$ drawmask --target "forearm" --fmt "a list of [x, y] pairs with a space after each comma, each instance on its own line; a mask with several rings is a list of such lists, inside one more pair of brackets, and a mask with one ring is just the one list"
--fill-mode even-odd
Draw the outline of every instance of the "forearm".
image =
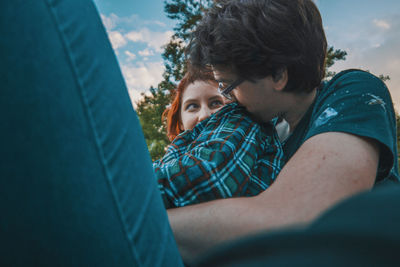
[[169, 219], [180, 251], [183, 258], [188, 263], [207, 250], [220, 243], [261, 231], [272, 230], [277, 228], [295, 224], [301, 224], [312, 216], [290, 212], [279, 206], [278, 200], [274, 201], [272, 197], [269, 203], [258, 197], [235, 198], [225, 199], [174, 209], [168, 210]]
[[209, 248], [217, 244], [244, 234], [250, 229], [245, 226], [245, 220], [241, 221], [235, 220], [235, 224], [226, 224], [233, 218], [242, 218], [245, 214], [246, 209], [243, 209], [247, 202], [243, 197], [240, 202], [236, 199], [232, 198], [213, 201], [181, 208], [173, 209], [168, 210], [169, 219], [180, 251], [183, 258], [186, 262], [190, 262], [194, 258]]
[[[182, 257], [186, 263], [190, 263], [204, 252], [218, 244], [262, 231], [272, 231], [280, 228], [291, 227], [303, 227], [314, 220], [326, 209], [345, 198], [355, 193], [368, 189], [368, 187], [343, 194], [329, 196], [331, 190], [325, 190], [326, 198], [322, 195], [318, 196], [311, 194], [309, 198], [296, 200], [296, 196], [289, 194], [292, 198], [285, 199], [273, 197], [275, 193], [281, 190], [272, 190], [273, 184], [270, 189], [258, 196], [254, 197], [233, 198], [217, 200], [200, 204], [167, 210], [171, 226], [180, 252]], [[313, 197], [320, 200], [314, 201]]]

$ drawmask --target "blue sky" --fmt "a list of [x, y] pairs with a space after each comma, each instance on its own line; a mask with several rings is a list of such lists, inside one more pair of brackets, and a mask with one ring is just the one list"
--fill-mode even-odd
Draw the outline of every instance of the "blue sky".
[[[336, 71], [349, 68], [359, 68], [366, 69], [377, 75], [382, 74], [388, 75], [392, 78], [387, 83], [398, 111], [400, 111], [400, 0], [314, 0], [320, 10], [322, 17], [329, 45], [347, 51], [348, 55], [346, 61], [336, 63], [332, 69]], [[161, 55], [163, 45], [167, 43], [172, 35], [175, 22], [167, 18], [164, 12], [164, 0], [94, 0], [100, 13], [117, 57], [128, 87], [132, 100], [136, 101], [140, 96], [140, 92], [147, 92], [151, 85], [156, 86], [162, 79], [162, 74], [164, 69]]]

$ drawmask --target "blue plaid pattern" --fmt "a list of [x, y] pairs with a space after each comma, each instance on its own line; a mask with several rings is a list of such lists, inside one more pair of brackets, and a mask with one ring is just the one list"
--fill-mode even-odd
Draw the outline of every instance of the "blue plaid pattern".
[[153, 163], [154, 168], [160, 191], [166, 208], [180, 207], [192, 204], [223, 198], [246, 196], [254, 196], [267, 189], [278, 175], [283, 165], [283, 150], [274, 126], [272, 122], [262, 125], [255, 123], [245, 109], [232, 102], [208, 118], [195, 126], [192, 130], [186, 131], [177, 136], [173, 142], [169, 145], [163, 158]]

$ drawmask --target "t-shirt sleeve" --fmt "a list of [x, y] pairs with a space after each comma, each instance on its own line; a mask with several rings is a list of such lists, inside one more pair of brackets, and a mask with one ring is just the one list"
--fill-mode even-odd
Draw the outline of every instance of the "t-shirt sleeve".
[[[242, 114], [232, 107], [227, 107], [224, 111], [219, 112], [210, 118], [200, 131], [190, 144], [185, 143], [185, 149], [178, 149], [179, 145], [174, 150], [182, 153], [169, 152], [173, 157], [165, 158], [153, 165], [161, 194], [166, 208], [183, 206], [221, 198], [233, 197], [255, 192], [259, 193], [267, 188], [280, 171], [282, 164], [283, 152], [276, 134], [272, 135], [272, 125], [269, 133], [262, 130], [261, 126]], [[197, 131], [197, 126], [192, 130]], [[183, 134], [192, 134], [188, 132]]]
[[344, 73], [327, 84], [322, 90], [315, 105], [308, 132], [305, 139], [324, 132], [344, 132], [373, 139], [377, 141], [380, 145], [380, 158], [377, 177], [377, 181], [381, 180], [387, 177], [394, 166], [397, 170], [397, 159], [396, 126], [395, 115], [391, 98], [387, 88], [383, 82], [378, 78], [366, 72], [353, 70]]

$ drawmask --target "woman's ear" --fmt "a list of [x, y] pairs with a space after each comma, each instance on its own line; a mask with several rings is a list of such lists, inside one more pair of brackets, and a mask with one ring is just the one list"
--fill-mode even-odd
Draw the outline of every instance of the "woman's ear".
[[284, 70], [279, 71], [277, 75], [273, 78], [274, 85], [274, 89], [277, 91], [281, 91], [286, 87], [288, 80], [288, 75], [287, 68], [282, 69]]

